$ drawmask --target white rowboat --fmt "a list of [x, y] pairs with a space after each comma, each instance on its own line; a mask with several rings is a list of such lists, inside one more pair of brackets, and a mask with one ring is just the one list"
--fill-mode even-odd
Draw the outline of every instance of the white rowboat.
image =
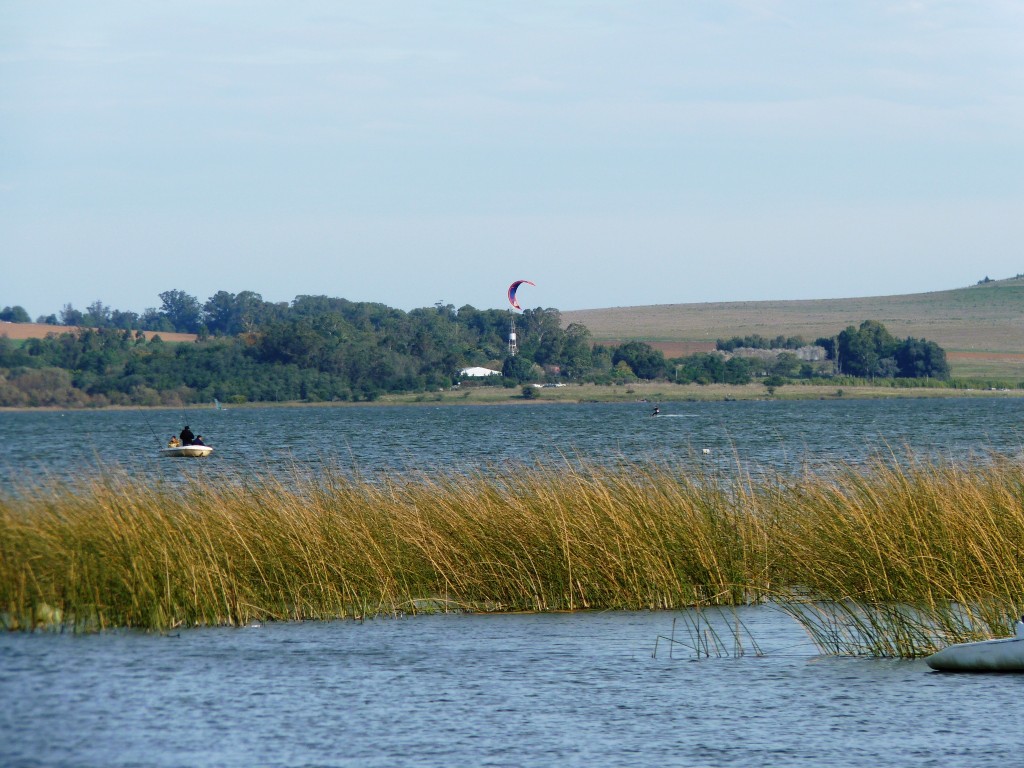
[[209, 456], [213, 450], [212, 446], [200, 445], [182, 445], [184, 446], [168, 447], [160, 450], [160, 456], [165, 457], [178, 457], [199, 458]]

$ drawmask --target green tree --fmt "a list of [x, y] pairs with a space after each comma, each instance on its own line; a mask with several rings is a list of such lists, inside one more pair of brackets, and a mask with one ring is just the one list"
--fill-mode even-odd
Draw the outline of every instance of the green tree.
[[254, 329], [263, 309], [264, 302], [260, 294], [249, 291], [243, 291], [236, 295], [225, 291], [219, 291], [208, 299], [203, 306], [203, 317], [206, 325], [211, 333], [217, 335], [236, 335]]
[[17, 305], [13, 307], [5, 306], [0, 313], [0, 321], [5, 321], [15, 323], [31, 323], [30, 317], [26, 310], [21, 306]]
[[97, 300], [88, 306], [82, 320], [82, 324], [91, 327], [106, 327], [112, 325], [112, 312], [111, 308], [103, 304], [101, 300]]
[[708, 353], [703, 353], [689, 356], [680, 360], [676, 370], [676, 381], [680, 383], [695, 383], [703, 385], [724, 381], [726, 374], [726, 362], [720, 354]]
[[753, 361], [749, 358], [733, 357], [725, 363], [725, 377], [724, 382], [730, 384], [741, 385], [749, 383], [752, 379]]
[[134, 312], [128, 311], [113, 310], [110, 314], [109, 319], [109, 324], [113, 327], [121, 329], [134, 330], [140, 328], [140, 318], [138, 314]]
[[667, 365], [663, 353], [652, 348], [649, 344], [634, 341], [619, 346], [612, 355], [612, 362], [614, 366], [621, 362], [625, 362], [636, 376], [642, 379], [655, 379], [666, 375]]
[[611, 373], [612, 380], [618, 383], [630, 383], [637, 380], [637, 376], [625, 360], [621, 360], [613, 366]]
[[820, 337], [815, 340], [814, 344], [825, 349], [826, 359], [835, 362], [837, 359], [838, 339], [834, 335], [833, 337]]
[[506, 381], [512, 383], [518, 383], [530, 381], [534, 378], [534, 362], [523, 355], [519, 354], [514, 356], [509, 356], [505, 358], [502, 368], [502, 374]]
[[590, 331], [583, 325], [579, 323], [572, 323], [565, 330], [562, 352], [561, 361], [565, 375], [573, 379], [580, 378], [593, 367], [593, 357]]
[[597, 344], [592, 347], [591, 352], [592, 365], [591, 370], [596, 374], [601, 375], [605, 375], [611, 372], [613, 366], [612, 361], [612, 350], [606, 346], [601, 344]]
[[324, 336], [315, 329], [309, 320], [301, 318], [295, 318], [286, 322], [276, 322], [264, 328], [258, 346], [260, 358], [269, 363], [293, 364], [303, 367], [318, 367], [324, 358], [320, 354], [324, 346]]
[[850, 326], [839, 334], [837, 340], [837, 353], [839, 357], [840, 372], [854, 376], [869, 377], [891, 375], [895, 368], [894, 357], [897, 345], [896, 339], [878, 321], [866, 320], [857, 328]]
[[519, 341], [520, 353], [536, 363], [543, 365], [557, 364], [560, 358], [565, 331], [561, 327], [561, 316], [557, 309], [528, 309], [522, 313], [516, 324]]
[[161, 312], [169, 321], [175, 332], [192, 333], [198, 333], [202, 324], [202, 307], [196, 298], [179, 290], [171, 290], [158, 294], [162, 302]]
[[70, 326], [79, 326], [83, 324], [83, 313], [77, 310], [69, 303], [62, 308], [60, 315], [60, 324]]
[[800, 369], [800, 360], [792, 352], [784, 352], [779, 354], [769, 367], [769, 373], [788, 378], [796, 376]]
[[167, 316], [155, 308], [147, 308], [140, 317], [139, 324], [140, 328], [150, 331], [163, 332], [174, 332], [175, 328]]
[[898, 345], [895, 355], [899, 375], [908, 378], [923, 378], [927, 377], [943, 380], [949, 379], [950, 372], [945, 352], [938, 344], [921, 339], [908, 338]]

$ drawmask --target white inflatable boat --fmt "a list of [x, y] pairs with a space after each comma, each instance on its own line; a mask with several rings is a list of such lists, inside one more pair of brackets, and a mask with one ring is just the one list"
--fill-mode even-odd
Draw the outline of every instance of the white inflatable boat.
[[958, 644], [947, 647], [926, 658], [926, 663], [933, 669], [941, 671], [972, 672], [1024, 672], [1024, 617], [1016, 623], [1014, 637]]

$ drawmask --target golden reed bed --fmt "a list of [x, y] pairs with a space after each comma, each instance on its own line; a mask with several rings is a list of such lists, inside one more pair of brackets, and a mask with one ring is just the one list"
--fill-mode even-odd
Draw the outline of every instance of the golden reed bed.
[[118, 472], [73, 486], [53, 484], [17, 490], [0, 499], [0, 621], [10, 629], [134, 627], [161, 630], [182, 625], [242, 625], [251, 621], [321, 619], [446, 610], [521, 611], [600, 609], [668, 609], [771, 601], [800, 619], [825, 651], [917, 656], [951, 641], [1005, 633], [1024, 602], [1024, 469], [1000, 458], [959, 467], [910, 457], [798, 476], [705, 474], [686, 461], [674, 466], [656, 464], [513, 466], [467, 475], [422, 475], [373, 483], [335, 470], [312, 478], [296, 472], [287, 482], [262, 476], [235, 485], [198, 481], [182, 486], [148, 484]]

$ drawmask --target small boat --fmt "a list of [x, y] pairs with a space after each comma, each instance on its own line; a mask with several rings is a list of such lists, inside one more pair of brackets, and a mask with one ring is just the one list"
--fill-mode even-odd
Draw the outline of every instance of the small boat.
[[927, 665], [935, 670], [957, 672], [1024, 672], [1024, 616], [1016, 624], [1014, 637], [956, 644], [945, 648], [926, 658]]
[[160, 457], [182, 457], [197, 458], [209, 456], [213, 450], [212, 446], [202, 445], [181, 445], [161, 449], [159, 453]]

